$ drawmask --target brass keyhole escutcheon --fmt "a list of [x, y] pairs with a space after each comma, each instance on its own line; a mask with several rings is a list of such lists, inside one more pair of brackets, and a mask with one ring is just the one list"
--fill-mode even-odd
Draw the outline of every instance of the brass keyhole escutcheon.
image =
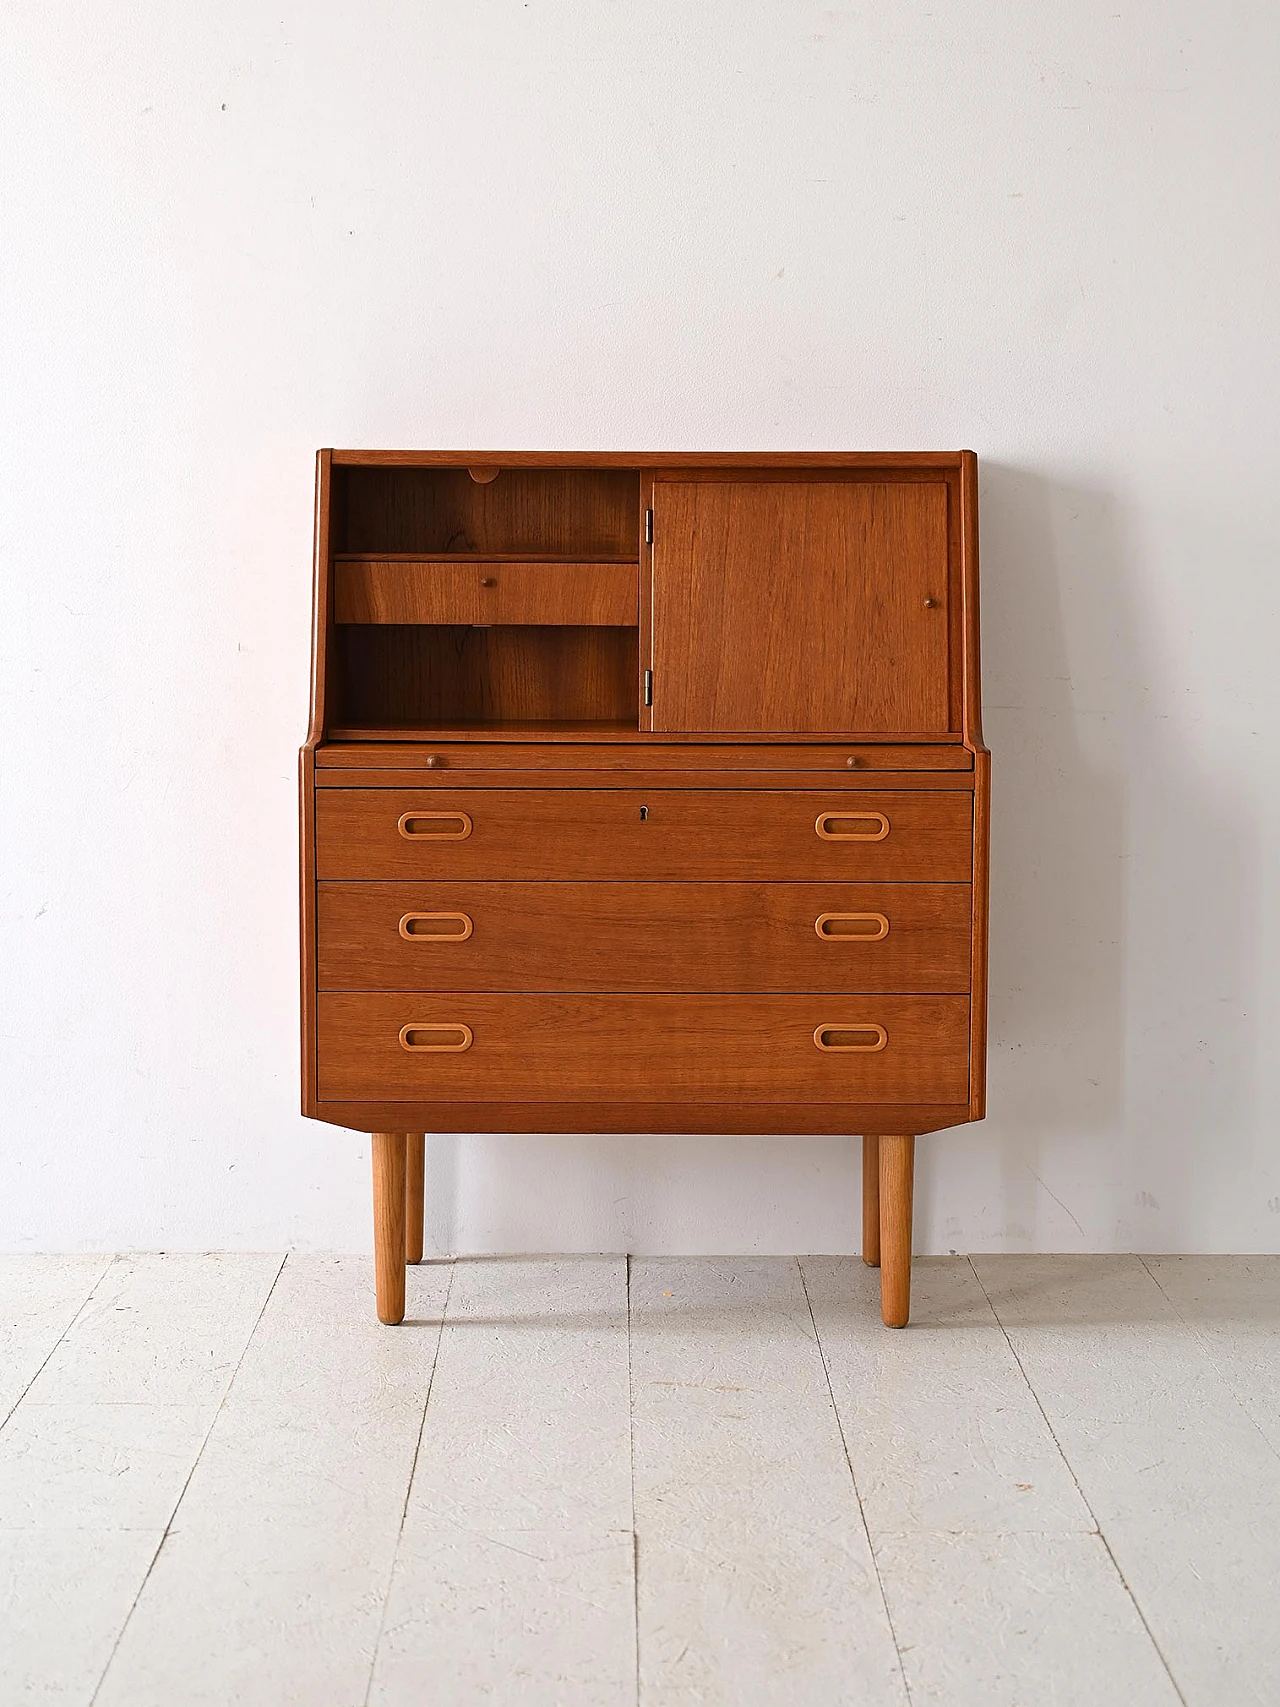
[[642, 822], [647, 821], [648, 817], [649, 809], [647, 805], [642, 805], [639, 809], [639, 817]]

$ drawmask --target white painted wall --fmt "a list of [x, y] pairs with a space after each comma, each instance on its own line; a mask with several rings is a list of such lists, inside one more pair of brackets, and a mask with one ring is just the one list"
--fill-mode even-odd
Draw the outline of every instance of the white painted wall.
[[[306, 706], [313, 448], [320, 446], [841, 448], [974, 446], [982, 456], [987, 732], [995, 757], [990, 1119], [920, 1146], [920, 1249], [1280, 1250], [1277, 1006], [1277, 630], [1278, 12], [1271, 0], [931, 1], [927, 4], [517, 0], [46, 5], [10, 0], [0, 25], [0, 172], [3, 176], [0, 479], [4, 1060], [0, 1243], [11, 1248], [367, 1246], [366, 1143], [297, 1116], [295, 762]], [[430, 1235], [436, 1249], [835, 1250], [857, 1248], [857, 1167], [854, 1140], [439, 1137], [430, 1149]]]

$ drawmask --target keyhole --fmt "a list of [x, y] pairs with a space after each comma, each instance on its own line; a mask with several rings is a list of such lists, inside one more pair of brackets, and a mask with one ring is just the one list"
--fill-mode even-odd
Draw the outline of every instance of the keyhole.
[[642, 805], [639, 809], [640, 821], [647, 821], [649, 808], [645, 805]]

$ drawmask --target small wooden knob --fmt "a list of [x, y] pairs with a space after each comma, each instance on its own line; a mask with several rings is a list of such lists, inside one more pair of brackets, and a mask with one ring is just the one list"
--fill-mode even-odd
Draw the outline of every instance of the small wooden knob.
[[442, 755], [436, 754], [429, 754], [425, 760], [427, 768], [440, 768], [444, 767], [446, 760]]
[[865, 761], [860, 756], [854, 755], [847, 758], [847, 768], [854, 769], [863, 767]]
[[491, 588], [497, 585], [496, 577], [482, 577], [481, 582], [481, 586], [487, 588]]
[[939, 603], [937, 599], [933, 597], [927, 597], [924, 602], [925, 608], [930, 609], [937, 608]]

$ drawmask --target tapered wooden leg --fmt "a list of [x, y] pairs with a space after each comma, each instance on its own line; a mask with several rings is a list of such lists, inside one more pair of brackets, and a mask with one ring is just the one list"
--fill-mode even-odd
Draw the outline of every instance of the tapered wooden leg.
[[424, 1199], [425, 1135], [421, 1133], [406, 1134], [405, 1253], [405, 1263], [416, 1264], [422, 1261], [424, 1238]]
[[882, 1319], [887, 1326], [898, 1328], [907, 1325], [910, 1309], [914, 1144], [914, 1136], [881, 1135], [878, 1142], [881, 1239], [881, 1289]]
[[879, 1141], [876, 1135], [864, 1135], [862, 1141], [862, 1192], [863, 1262], [870, 1266], [879, 1266], [881, 1259], [879, 1172]]
[[406, 1136], [402, 1133], [373, 1133], [372, 1138], [372, 1160], [376, 1293], [377, 1315], [384, 1324], [395, 1325], [402, 1321], [405, 1313], [405, 1246]]

